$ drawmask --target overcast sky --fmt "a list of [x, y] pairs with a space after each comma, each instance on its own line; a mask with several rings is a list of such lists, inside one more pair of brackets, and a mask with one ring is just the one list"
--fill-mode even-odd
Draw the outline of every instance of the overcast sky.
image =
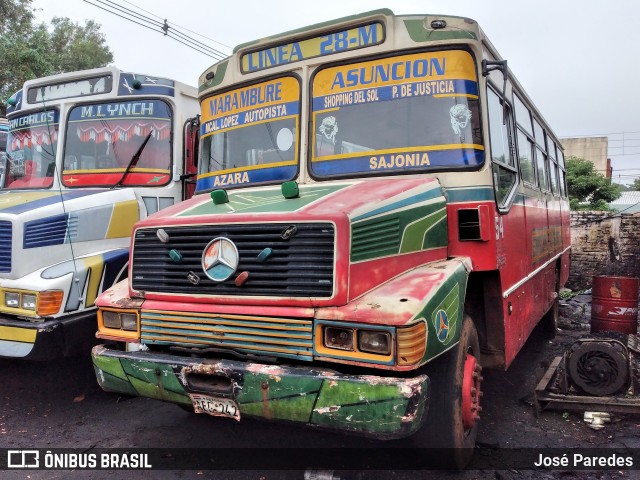
[[[238, 44], [316, 23], [379, 8], [390, 8], [395, 14], [450, 14], [472, 18], [478, 22], [557, 134], [561, 137], [608, 135], [609, 153], [614, 169], [614, 181], [628, 183], [640, 174], [640, 129], [638, 100], [626, 91], [640, 79], [640, 62], [637, 50], [640, 45], [640, 3], [636, 0], [609, 0], [605, 2], [593, 0], [449, 0], [325, 0], [314, 2], [299, 0], [234, 0], [225, 2], [210, 0], [112, 0], [127, 8], [147, 11], [142, 13], [155, 20], [166, 19], [206, 45], [228, 54]], [[34, 0], [33, 5], [39, 9], [37, 20], [49, 23], [54, 16], [66, 17], [83, 25], [85, 20], [91, 19], [99, 23], [114, 57], [114, 65], [121, 69], [171, 78], [196, 86], [200, 74], [215, 60], [156, 32], [133, 23], [81, 0]], [[96, 5], [104, 2], [88, 0]]]

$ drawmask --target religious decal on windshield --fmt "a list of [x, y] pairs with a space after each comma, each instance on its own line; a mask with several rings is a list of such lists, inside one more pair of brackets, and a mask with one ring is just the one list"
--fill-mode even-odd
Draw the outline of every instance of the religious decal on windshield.
[[335, 145], [335, 138], [338, 131], [338, 127], [336, 119], [334, 116], [328, 116], [323, 119], [321, 124], [319, 130], [325, 138], [329, 140]]
[[[463, 137], [464, 135], [464, 129], [467, 127], [468, 123], [472, 116], [472, 113], [466, 105], [462, 104], [451, 106], [450, 113], [451, 125], [453, 129], [454, 133]], [[463, 140], [464, 138], [460, 138]]]
[[312, 101], [314, 133], [311, 169], [315, 175], [326, 176], [412, 171], [427, 171], [433, 168], [447, 168], [456, 169], [480, 166], [484, 161], [484, 151], [479, 123], [478, 90], [475, 62], [470, 53], [462, 50], [420, 53], [339, 66], [320, 70], [314, 77], [312, 88]]

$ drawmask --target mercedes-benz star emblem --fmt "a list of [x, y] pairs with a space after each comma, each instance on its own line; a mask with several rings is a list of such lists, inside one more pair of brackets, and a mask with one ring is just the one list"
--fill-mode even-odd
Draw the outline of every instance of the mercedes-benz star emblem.
[[236, 272], [239, 261], [239, 255], [236, 245], [230, 240], [224, 237], [218, 237], [210, 242], [205, 249], [202, 255], [201, 265], [207, 277], [216, 282], [222, 282], [230, 278]]

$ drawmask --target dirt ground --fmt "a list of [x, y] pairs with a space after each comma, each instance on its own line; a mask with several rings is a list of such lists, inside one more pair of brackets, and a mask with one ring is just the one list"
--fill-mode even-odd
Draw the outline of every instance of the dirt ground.
[[[87, 451], [97, 448], [244, 448], [249, 456], [257, 447], [310, 448], [325, 447], [345, 449], [354, 447], [381, 448], [373, 441], [293, 426], [246, 420], [241, 423], [187, 413], [173, 405], [139, 397], [129, 398], [99, 390], [89, 359], [80, 357], [44, 364], [0, 360], [0, 448], [80, 448]], [[585, 423], [581, 412], [547, 410], [536, 416], [533, 404], [533, 393], [536, 382], [536, 367], [563, 353], [573, 342], [589, 333], [591, 295], [578, 295], [562, 301], [560, 327], [557, 337], [550, 342], [535, 331], [507, 372], [484, 370], [483, 412], [477, 443], [480, 452], [501, 452], [507, 449], [541, 449], [604, 448], [640, 449], [640, 416], [617, 416], [601, 430], [594, 430]], [[326, 472], [294, 471], [215, 471], [199, 470], [134, 472], [112, 471], [0, 471], [1, 479], [117, 479], [121, 478], [172, 479], [295, 480], [380, 479], [403, 480], [427, 478], [464, 479], [597, 479], [640, 478], [640, 470], [573, 471], [496, 468], [455, 472], [400, 469]]]
[[[484, 404], [483, 418], [476, 446], [488, 448], [567, 449], [640, 449], [640, 411], [635, 415], [612, 415], [612, 421], [599, 430], [592, 429], [584, 420], [583, 412], [546, 409], [536, 416], [533, 392], [539, 375], [546, 370], [540, 365], [547, 365], [557, 356], [561, 356], [576, 340], [590, 335], [591, 295], [587, 292], [560, 301], [559, 327], [556, 339], [546, 341], [540, 332], [535, 331], [507, 372], [483, 372], [485, 380], [484, 389], [490, 396]], [[510, 471], [494, 472], [496, 478], [640, 478], [640, 471], [612, 471], [603, 472], [537, 471]], [[475, 477], [472, 473], [468, 478], [486, 478], [483, 474]]]

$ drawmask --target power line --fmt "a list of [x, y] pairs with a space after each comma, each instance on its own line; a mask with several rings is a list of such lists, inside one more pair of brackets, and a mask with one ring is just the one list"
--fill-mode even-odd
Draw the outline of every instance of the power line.
[[192, 49], [217, 60], [221, 60], [229, 56], [214, 48], [210, 47], [183, 33], [177, 29], [169, 26], [166, 19], [164, 23], [153, 19], [147, 16], [111, 1], [97, 0], [92, 0], [99, 3], [97, 4], [88, 0], [82, 0], [87, 3], [100, 9], [136, 24], [157, 32], [162, 33], [172, 39]]
[[[231, 50], [233, 49], [233, 47], [220, 42], [216, 40], [206, 36], [194, 31], [190, 30], [187, 28], [176, 24], [172, 22], [169, 23], [172, 25], [174, 25], [186, 31], [213, 42], [219, 45], [227, 48]], [[126, 0], [119, 0], [132, 6], [161, 20], [162, 20], [162, 17], [156, 15]]]
[[[205, 45], [198, 41], [174, 28], [169, 27], [165, 18], [164, 23], [152, 19], [116, 3], [114, 1], [94, 0], [113, 9], [118, 10], [126, 15], [132, 15], [137, 19], [142, 19], [146, 22], [156, 26], [166, 35], [183, 44], [219, 60], [224, 58], [227, 56], [218, 50]], [[181, 38], [176, 38], [176, 35]]]
[[175, 34], [191, 44], [200, 47], [198, 48], [209, 50], [212, 54], [225, 58], [226, 56], [223, 52], [208, 46], [202, 44], [195, 39], [183, 33], [176, 29], [169, 26], [166, 19], [162, 22], [152, 19], [132, 10], [120, 5], [113, 1], [98, 0], [94, 0], [128, 14], [132, 14], [139, 18], [143, 18], [146, 21], [158, 25], [165, 35], [169, 35], [170, 32]]

